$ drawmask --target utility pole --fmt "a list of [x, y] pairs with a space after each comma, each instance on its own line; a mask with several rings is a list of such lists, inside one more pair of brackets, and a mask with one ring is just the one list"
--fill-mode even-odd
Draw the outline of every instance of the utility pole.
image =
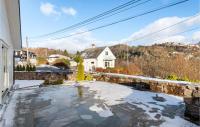
[[26, 44], [27, 56], [27, 64], [29, 64], [29, 50], [28, 47], [29, 49], [28, 40], [28, 36], [26, 36]]

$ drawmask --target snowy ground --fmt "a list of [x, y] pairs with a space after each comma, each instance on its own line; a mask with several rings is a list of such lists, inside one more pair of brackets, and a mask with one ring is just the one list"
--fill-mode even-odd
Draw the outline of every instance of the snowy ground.
[[45, 81], [41, 80], [15, 80], [14, 89], [19, 89], [29, 87], [38, 87]]
[[[183, 99], [180, 97], [164, 94], [159, 93], [157, 98], [159, 98], [157, 101], [156, 97], [156, 93], [145, 91], [141, 91], [135, 90], [130, 87], [124, 86], [117, 84], [108, 83], [104, 82], [85, 82], [81, 83], [81, 86], [74, 86], [74, 83], [70, 82], [66, 82], [63, 86], [54, 86], [44, 87], [38, 88], [20, 89], [14, 92], [10, 103], [4, 116], [5, 121], [5, 127], [20, 127], [24, 126], [47, 127], [109, 127], [140, 127], [142, 126], [147, 127], [151, 126], [168, 127], [196, 127], [198, 126], [184, 119], [184, 108]], [[39, 81], [32, 81], [32, 85], [40, 83]], [[29, 81], [19, 81], [23, 84]]]

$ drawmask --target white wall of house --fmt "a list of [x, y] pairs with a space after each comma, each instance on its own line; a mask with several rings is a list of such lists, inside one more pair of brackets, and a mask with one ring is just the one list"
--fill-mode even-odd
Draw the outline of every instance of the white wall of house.
[[91, 71], [95, 68], [101, 68], [106, 69], [107, 67], [114, 68], [115, 66], [115, 60], [116, 58], [112, 52], [107, 46], [99, 55], [95, 60], [95, 58], [89, 59], [84, 59], [84, 67], [86, 72]]
[[17, 0], [13, 1], [14, 0], [0, 0], [0, 105], [2, 102], [2, 96], [5, 91], [9, 89], [10, 89], [13, 84], [13, 57], [14, 49], [22, 47], [21, 46], [21, 35], [20, 31], [19, 12], [19, 4]]
[[73, 60], [70, 60], [70, 67], [77, 67], [77, 63]]
[[107, 68], [108, 67], [113, 68], [115, 67], [115, 60], [116, 58], [112, 52], [107, 46], [100, 54], [97, 58], [97, 67], [100, 67], [105, 69], [106, 68], [105, 63], [106, 61], [108, 64]]
[[50, 55], [47, 60], [48, 60], [49, 63], [53, 63], [54, 62], [58, 59], [65, 59], [69, 60], [70, 58], [66, 56], [58, 54], [52, 54], [54, 55]]
[[97, 67], [97, 60], [95, 59], [84, 59], [83, 65], [84, 63], [84, 69], [86, 72], [93, 71], [93, 69]]

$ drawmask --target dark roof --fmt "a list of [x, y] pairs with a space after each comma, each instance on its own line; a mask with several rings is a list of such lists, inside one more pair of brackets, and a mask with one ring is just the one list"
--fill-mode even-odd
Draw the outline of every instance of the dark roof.
[[100, 47], [96, 48], [90, 48], [83, 51], [82, 54], [83, 58], [87, 59], [92, 58], [97, 58], [100, 54], [106, 47]]

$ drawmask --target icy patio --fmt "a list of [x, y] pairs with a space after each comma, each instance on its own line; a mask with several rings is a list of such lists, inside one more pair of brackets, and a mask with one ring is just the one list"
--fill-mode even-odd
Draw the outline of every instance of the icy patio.
[[[16, 81], [18, 90], [15, 91], [4, 115], [6, 127], [76, 127], [144, 127], [154, 126], [167, 127], [196, 127], [198, 126], [184, 119], [184, 106], [183, 99], [180, 97], [159, 93], [157, 98], [156, 93], [145, 91], [141, 91], [135, 90], [130, 87], [104, 82], [83, 82], [80, 87], [75, 87], [72, 83], [68, 82], [61, 86], [37, 87], [30, 87], [31, 86], [40, 84], [43, 81], [20, 81]], [[24, 84], [30, 86], [26, 88], [24, 88]]]

